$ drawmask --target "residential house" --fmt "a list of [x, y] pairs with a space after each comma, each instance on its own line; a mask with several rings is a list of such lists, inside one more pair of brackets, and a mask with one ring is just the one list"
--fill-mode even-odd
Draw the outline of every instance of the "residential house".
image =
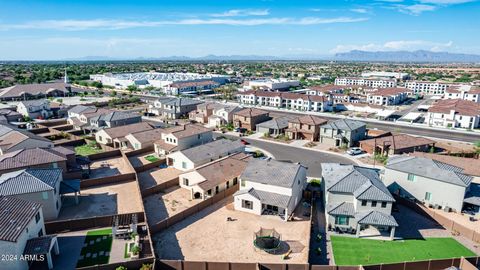
[[110, 111], [109, 113], [93, 116], [95, 117], [90, 118], [89, 122], [91, 127], [98, 129], [106, 128], [110, 128], [137, 123], [142, 121], [141, 115], [134, 113], [118, 111]]
[[[150, 123], [142, 122], [137, 123], [102, 129], [96, 132], [95, 135], [96, 141], [100, 144], [111, 146], [115, 148], [121, 148], [126, 147], [127, 139], [124, 138], [129, 134], [133, 132], [141, 132], [154, 129], [154, 126]], [[118, 139], [116, 144], [114, 139]]]
[[93, 129], [90, 125], [90, 120], [98, 116], [110, 113], [111, 111], [107, 109], [101, 108], [96, 108], [95, 106], [91, 106], [77, 105], [68, 110], [68, 117], [67, 121], [77, 130], [89, 131]]
[[465, 175], [462, 168], [447, 164], [439, 161], [421, 157], [407, 156], [403, 155], [389, 158], [385, 167], [384, 180], [391, 192], [405, 198], [413, 198], [426, 204], [431, 205], [437, 205], [443, 208], [447, 207], [454, 211], [461, 212], [465, 196], [469, 188], [472, 181], [472, 176]]
[[242, 152], [245, 150], [245, 146], [239, 141], [231, 141], [227, 139], [218, 139], [207, 143], [174, 152], [167, 155], [167, 164], [179, 170], [185, 171], [193, 169], [199, 166], [218, 159], [235, 153]]
[[202, 199], [204, 200], [215, 195], [238, 184], [238, 179], [246, 167], [250, 158], [250, 156], [243, 153], [236, 153], [213, 161], [200, 166], [193, 170], [179, 175], [179, 183], [181, 187], [190, 190], [190, 199]]
[[164, 97], [154, 101], [153, 105], [149, 105], [148, 112], [155, 115], [164, 117], [166, 119], [178, 119], [182, 117], [188, 116], [189, 112], [196, 110], [197, 106], [204, 102], [202, 101], [186, 98]]
[[208, 117], [208, 126], [213, 127], [220, 127], [220, 126], [229, 124], [233, 123], [233, 114], [243, 109], [241, 107], [233, 105], [223, 105], [222, 107], [216, 108], [213, 109], [213, 113], [212, 115]]
[[36, 202], [42, 205], [44, 220], [52, 220], [57, 218], [60, 211], [62, 203], [60, 193], [60, 185], [63, 179], [61, 169], [24, 169], [7, 173], [0, 176], [0, 195], [5, 196], [12, 196], [21, 199]]
[[0, 109], [0, 122], [6, 123], [13, 122], [19, 122], [23, 120], [23, 115], [19, 113], [16, 111], [9, 109]]
[[210, 102], [208, 103], [204, 103], [197, 105], [197, 109], [195, 111], [191, 111], [189, 114], [189, 119], [198, 123], [206, 124], [208, 121], [209, 117], [213, 115], [213, 111], [218, 108], [222, 108], [223, 107], [221, 104], [217, 103]]
[[197, 124], [188, 124], [186, 125], [177, 126], [169, 128], [163, 130], [161, 137], [154, 142], [155, 152], [160, 156], [164, 156], [175, 151], [178, 151], [207, 143], [213, 141], [213, 134], [211, 129], [202, 126]]
[[245, 108], [245, 109], [238, 111], [233, 114], [233, 121], [234, 127], [239, 128], [245, 129], [249, 131], [255, 131], [256, 127], [256, 125], [262, 122], [266, 121], [270, 119], [269, 114], [268, 112], [254, 108]]
[[0, 156], [6, 153], [23, 149], [40, 148], [49, 148], [53, 147], [53, 142], [47, 139], [27, 131], [18, 129], [5, 125], [0, 125]]
[[55, 148], [42, 148], [22, 149], [7, 153], [0, 156], [0, 174], [15, 171], [22, 169], [33, 168], [60, 168], [63, 172], [67, 172], [67, 154], [65, 154], [63, 150], [68, 150], [63, 148], [58, 150], [56, 146]]
[[389, 237], [392, 241], [395, 234], [395, 230], [398, 225], [395, 219], [391, 214], [393, 204], [395, 200], [387, 188], [380, 179], [378, 170], [354, 165], [346, 165], [334, 163], [322, 163], [322, 181], [324, 184], [324, 195], [325, 214], [327, 222], [327, 227], [331, 230], [353, 233], [358, 237], [365, 236], [375, 236], [382, 235], [382, 232], [389, 232]]
[[324, 125], [320, 126], [320, 142], [324, 144], [330, 145], [332, 147], [351, 147], [357, 144], [359, 141], [364, 139], [366, 135], [366, 124], [362, 122], [348, 119], [340, 119]]
[[72, 94], [76, 92], [70, 85], [63, 83], [45, 83], [43, 84], [26, 84], [22, 85], [20, 84], [5, 88], [0, 89], [0, 100], [4, 101], [11, 100], [19, 100], [36, 99], [50, 97], [63, 97]]
[[143, 131], [130, 133], [123, 138], [118, 138], [114, 139], [114, 144], [120, 145], [120, 148], [131, 148], [137, 150], [144, 148], [150, 147], [154, 145], [154, 142], [162, 138], [164, 130], [159, 128], [157, 129], [151, 129]]
[[367, 94], [367, 102], [370, 104], [388, 106], [398, 105], [404, 102], [408, 98], [408, 94], [412, 92], [406, 88], [383, 88], [376, 91]]
[[476, 102], [459, 99], [450, 99], [446, 100], [440, 100], [435, 103], [429, 108], [425, 118], [425, 123], [430, 126], [441, 127], [451, 127], [455, 128], [457, 127], [469, 129], [473, 129], [479, 127], [480, 121], [480, 104]]
[[25, 117], [27, 117], [31, 119], [46, 119], [52, 116], [54, 114], [53, 113], [50, 107], [49, 101], [45, 99], [40, 99], [42, 100], [28, 100], [22, 101], [17, 104], [17, 112], [21, 114]]
[[302, 139], [300, 140], [318, 141], [320, 132], [320, 126], [328, 122], [326, 120], [316, 116], [306, 115], [293, 119], [288, 122], [288, 127], [286, 130], [286, 136], [291, 139], [298, 140]]
[[421, 157], [434, 160], [454, 166], [458, 167], [463, 169], [462, 173], [474, 177], [473, 182], [480, 183], [480, 159], [464, 157], [448, 155], [446, 154], [439, 154], [424, 152], [414, 152], [408, 154], [411, 156]]
[[301, 164], [295, 163], [277, 161], [272, 159], [260, 160], [262, 159], [251, 159], [243, 172], [240, 176], [240, 190], [234, 194], [234, 208], [238, 211], [242, 211], [258, 215], [266, 213], [280, 215], [286, 222], [293, 213], [297, 205], [302, 200], [302, 193], [306, 183], [306, 176], [307, 168]]
[[284, 134], [289, 125], [289, 122], [293, 120], [293, 117], [289, 116], [285, 116], [281, 117], [275, 118], [265, 122], [260, 123], [256, 125], [256, 132], [264, 134], [270, 136], [277, 137]]
[[383, 155], [395, 155], [407, 153], [417, 152], [427, 152], [434, 148], [436, 142], [432, 140], [422, 137], [416, 137], [405, 134], [391, 134], [391, 135], [365, 140], [360, 141], [360, 148], [368, 153], [373, 154], [375, 153]]
[[[11, 196], [0, 196], [0, 249], [7, 259], [0, 260], [0, 269], [19, 270], [25, 270], [29, 269], [29, 261], [20, 259], [24, 254], [27, 245], [29, 240], [41, 237], [45, 234], [45, 230], [41, 204], [31, 201], [19, 199]], [[49, 267], [51, 264], [51, 256], [48, 254], [47, 258], [49, 262]]]
[[479, 103], [480, 101], [480, 87], [476, 86], [468, 85], [452, 85], [446, 89], [444, 94], [443, 97], [445, 99], [460, 99], [474, 102]]

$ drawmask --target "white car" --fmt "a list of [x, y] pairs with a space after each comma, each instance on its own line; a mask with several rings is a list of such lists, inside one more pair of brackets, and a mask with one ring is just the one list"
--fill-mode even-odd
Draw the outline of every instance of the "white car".
[[363, 153], [362, 149], [358, 147], [354, 147], [349, 149], [345, 152], [348, 154], [353, 156], [358, 155]]

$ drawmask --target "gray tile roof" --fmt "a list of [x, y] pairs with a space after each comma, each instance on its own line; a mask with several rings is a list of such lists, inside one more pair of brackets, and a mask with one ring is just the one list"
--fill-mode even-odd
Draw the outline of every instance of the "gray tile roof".
[[397, 228], [398, 224], [393, 216], [382, 212], [376, 211], [367, 211], [363, 212], [360, 212], [355, 214], [355, 218], [359, 224], [369, 225], [382, 226], [392, 226]]
[[341, 203], [333, 204], [328, 204], [327, 207], [327, 213], [329, 213], [331, 215], [338, 215], [349, 216], [354, 217], [355, 213], [355, 209], [353, 203], [345, 202], [339, 202]]
[[91, 119], [91, 120], [96, 121], [103, 121], [107, 122], [123, 120], [134, 118], [141, 118], [141, 116], [137, 114], [133, 113], [124, 112], [118, 111], [112, 111], [106, 114], [99, 115]]
[[260, 159], [252, 159], [247, 166], [245, 170], [240, 177], [240, 179], [253, 182], [276, 186], [284, 187], [289, 188], [293, 186], [295, 178], [301, 169], [305, 169], [305, 167], [300, 164], [285, 162], [278, 161], [271, 159], [262, 160]]
[[52, 242], [56, 236], [54, 235], [47, 235], [45, 236], [33, 238], [28, 240], [25, 246], [23, 254], [26, 255], [41, 255], [46, 254], [50, 251], [50, 247], [52, 243]]
[[93, 111], [97, 109], [93, 106], [75, 105], [77, 106], [75, 106], [68, 110], [68, 112], [79, 114], [80, 114], [85, 111], [91, 110]]
[[362, 127], [365, 127], [366, 125], [364, 122], [347, 119], [340, 119], [327, 124], [321, 126], [321, 128], [327, 128], [337, 130], [343, 130], [350, 131], [358, 129]]
[[41, 204], [34, 202], [20, 199], [10, 196], [0, 196], [0, 240], [12, 242], [16, 242], [25, 229], [41, 208]]
[[395, 200], [386, 187], [381, 181], [379, 177], [378, 170], [374, 169], [351, 165], [345, 165], [333, 163], [322, 163], [322, 175], [325, 182], [326, 190], [331, 192], [351, 194], [361, 200], [374, 200], [392, 202]]
[[244, 146], [239, 140], [233, 141], [226, 139], [221, 139], [180, 151], [180, 152], [193, 162], [198, 165], [197, 163], [207, 160], [207, 161], [211, 161], [219, 158], [219, 156], [224, 156], [232, 154], [239, 151], [239, 148], [243, 150]]
[[266, 204], [283, 208], [287, 208], [290, 200], [291, 196], [284, 195], [272, 192], [269, 192], [257, 190], [253, 188], [249, 188], [251, 189], [245, 189], [237, 191], [234, 195], [235, 196], [247, 193], [256, 198], [263, 204]]
[[47, 94], [53, 90], [58, 90], [66, 93], [71, 86], [63, 83], [43, 83], [41, 84], [19, 84], [6, 88], [0, 89], [0, 98], [5, 98], [18, 97], [23, 96], [24, 93], [32, 95]]
[[452, 184], [467, 187], [473, 181], [473, 177], [463, 174], [463, 169], [458, 167], [434, 160], [421, 157], [405, 156], [390, 157], [385, 168], [416, 175]]
[[39, 99], [35, 100], [27, 100], [21, 101], [19, 102], [25, 105], [25, 107], [32, 106], [42, 106], [49, 103], [48, 100], [44, 99]]
[[476, 183], [472, 184], [471, 184], [470, 188], [465, 197], [464, 202], [467, 203], [474, 205], [480, 206], [480, 184]]
[[6, 173], [0, 176], [0, 195], [6, 195], [4, 196], [46, 191], [55, 189], [57, 183], [60, 179], [62, 173], [62, 169], [25, 169], [17, 171]]
[[278, 129], [276, 130], [284, 129], [288, 127], [288, 123], [291, 119], [292, 121], [292, 117], [286, 116], [282, 117], [275, 118], [271, 120], [257, 124], [257, 127], [260, 127], [272, 129]]
[[48, 149], [36, 148], [31, 149], [24, 149], [11, 152], [5, 154], [0, 156], [0, 170], [5, 170], [19, 168], [26, 168], [26, 167], [57, 162], [66, 161], [66, 157], [62, 156], [54, 151]]

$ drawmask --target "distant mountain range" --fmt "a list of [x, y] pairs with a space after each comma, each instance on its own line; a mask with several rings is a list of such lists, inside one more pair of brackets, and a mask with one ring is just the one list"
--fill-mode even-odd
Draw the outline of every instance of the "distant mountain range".
[[351, 61], [374, 62], [461, 62], [480, 63], [480, 55], [442, 52], [435, 52], [422, 50], [414, 51], [379, 51], [373, 52], [369, 51], [353, 50], [353, 51], [342, 53], [338, 53], [333, 56], [323, 55], [298, 55], [278, 56], [256, 55], [208, 55], [199, 57], [179, 56], [153, 57], [123, 58], [118, 58], [103, 56], [89, 56], [78, 58], [63, 59], [62, 61], [281, 61], [279, 60], [293, 61], [297, 60], [302, 61]]
[[414, 51], [377, 51], [375, 52], [356, 50], [344, 53], [337, 53], [334, 57], [335, 60], [344, 61], [360, 61], [373, 62], [377, 61], [396, 62], [470, 62], [475, 63], [480, 62], [480, 55], [440, 52], [435, 52], [422, 50]]

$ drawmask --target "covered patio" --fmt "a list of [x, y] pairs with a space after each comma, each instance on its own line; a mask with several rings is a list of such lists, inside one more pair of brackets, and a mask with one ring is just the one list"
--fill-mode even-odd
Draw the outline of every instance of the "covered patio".
[[388, 214], [377, 211], [371, 211], [367, 212], [360, 212], [355, 215], [355, 219], [357, 220], [356, 233], [356, 237], [379, 237], [383, 238], [388, 237], [389, 240], [393, 240], [395, 235], [395, 230], [398, 225], [394, 217]]
[[47, 261], [48, 269], [53, 269], [52, 249], [55, 255], [59, 255], [60, 253], [56, 235], [48, 235], [46, 236], [29, 239], [26, 244], [24, 251], [24, 255], [29, 257], [32, 262], [36, 263], [42, 261], [44, 261], [39, 259], [44, 255]]

